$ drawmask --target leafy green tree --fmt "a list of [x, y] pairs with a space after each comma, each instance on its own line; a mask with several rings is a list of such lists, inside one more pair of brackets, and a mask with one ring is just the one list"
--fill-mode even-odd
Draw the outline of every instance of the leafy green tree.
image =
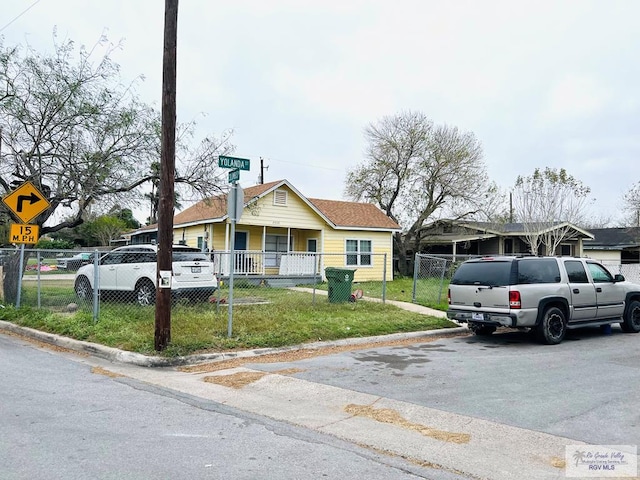
[[355, 200], [372, 202], [403, 227], [403, 231], [394, 235], [394, 246], [399, 258], [400, 273], [405, 275], [411, 272], [412, 259], [406, 257], [408, 251], [419, 252], [425, 224], [446, 212], [459, 218], [476, 214], [481, 211], [486, 200], [495, 189], [488, 181], [480, 143], [472, 132], [464, 132], [455, 127], [436, 125], [422, 113], [408, 111], [396, 115], [383, 117], [379, 122], [370, 124], [364, 131], [367, 142], [366, 159], [359, 165], [347, 173], [345, 194]]
[[103, 215], [90, 222], [85, 223], [87, 230], [91, 235], [92, 237], [96, 238], [99, 245], [104, 246], [108, 246], [112, 240], [119, 238], [123, 232], [127, 231], [127, 225], [125, 221], [115, 216], [109, 215]]
[[[49, 200], [51, 207], [34, 220], [42, 235], [81, 225], [96, 208], [104, 209], [117, 204], [137, 204], [142, 197], [141, 188], [155, 178], [150, 166], [160, 158], [160, 114], [138, 98], [135, 88], [140, 79], [127, 83], [121, 79], [118, 66], [110, 57], [116, 47], [103, 38], [91, 49], [76, 46], [70, 39], [58, 42], [54, 34], [55, 52], [47, 55], [39, 53], [30, 47], [6, 47], [0, 43], [0, 194], [6, 194], [25, 181], [31, 181]], [[218, 194], [226, 185], [220, 181], [221, 174], [214, 156], [234, 151], [230, 139], [231, 132], [227, 132], [220, 139], [211, 136], [192, 146], [193, 135], [184, 135], [177, 155], [176, 184], [203, 196]], [[17, 296], [19, 259], [15, 258], [6, 265], [5, 298], [12, 302]], [[186, 126], [183, 131], [193, 133], [193, 127]]]

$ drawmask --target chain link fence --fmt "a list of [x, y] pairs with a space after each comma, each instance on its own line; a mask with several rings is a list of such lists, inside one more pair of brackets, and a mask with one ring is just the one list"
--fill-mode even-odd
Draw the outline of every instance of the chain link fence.
[[461, 263], [472, 258], [478, 258], [478, 256], [470, 255], [444, 255], [416, 254], [414, 264], [414, 274], [413, 283], [412, 302], [423, 305], [433, 307], [447, 308], [447, 291], [450, 279], [457, 268]]
[[604, 266], [613, 274], [622, 274], [626, 280], [635, 283], [640, 284], [640, 264], [623, 264], [607, 262], [603, 262]]
[[[338, 303], [356, 301], [364, 296], [385, 300], [387, 279], [392, 279], [388, 255], [367, 252], [330, 254], [307, 252], [269, 252], [249, 251], [223, 252], [202, 252], [195, 248], [173, 249], [173, 270], [164, 277], [160, 271], [160, 282], [172, 290], [172, 316], [178, 321], [185, 308], [197, 308], [224, 314], [240, 306], [291, 302], [310, 306], [317, 302]], [[85, 312], [97, 322], [102, 314], [117, 309], [119, 315], [145, 315], [154, 309], [158, 273], [155, 250], [132, 245], [108, 251], [90, 250], [72, 250], [0, 249], [0, 266], [1, 270], [0, 303], [46, 309], [52, 312]], [[5, 298], [3, 294], [9, 291], [12, 283], [16, 284], [15, 298]]]

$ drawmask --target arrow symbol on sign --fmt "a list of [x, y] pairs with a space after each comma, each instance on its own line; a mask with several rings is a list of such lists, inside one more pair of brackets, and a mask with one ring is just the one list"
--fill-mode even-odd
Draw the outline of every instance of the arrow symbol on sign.
[[23, 202], [28, 201], [30, 205], [36, 203], [42, 199], [34, 193], [29, 194], [31, 195], [19, 195], [17, 199], [17, 205], [16, 210], [18, 213], [22, 212], [23, 208]]

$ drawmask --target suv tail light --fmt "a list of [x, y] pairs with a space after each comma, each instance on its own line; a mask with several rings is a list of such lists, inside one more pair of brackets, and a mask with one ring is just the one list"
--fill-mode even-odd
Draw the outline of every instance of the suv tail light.
[[520, 309], [521, 307], [521, 296], [519, 291], [513, 290], [509, 292], [509, 305], [511, 309]]

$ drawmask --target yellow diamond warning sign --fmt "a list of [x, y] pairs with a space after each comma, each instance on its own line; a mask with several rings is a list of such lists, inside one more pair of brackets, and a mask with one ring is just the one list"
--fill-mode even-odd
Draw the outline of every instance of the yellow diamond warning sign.
[[16, 189], [4, 197], [3, 201], [8, 208], [12, 211], [15, 216], [25, 223], [27, 223], [50, 207], [50, 203], [38, 189], [30, 182], [25, 182]]
[[9, 243], [34, 244], [38, 242], [39, 234], [39, 225], [21, 224], [11, 224], [10, 229], [10, 234]]

